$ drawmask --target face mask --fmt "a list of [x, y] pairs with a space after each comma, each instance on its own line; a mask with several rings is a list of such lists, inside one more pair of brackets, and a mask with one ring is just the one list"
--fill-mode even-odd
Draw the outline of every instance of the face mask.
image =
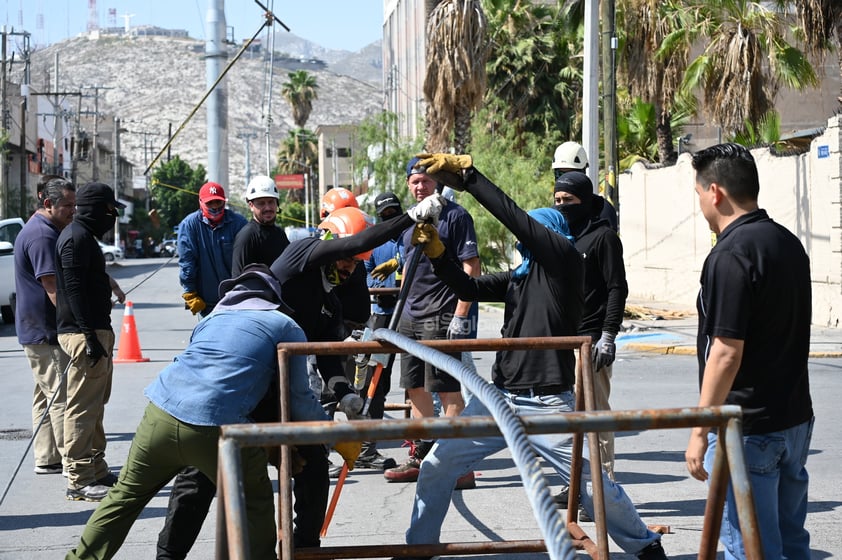
[[576, 230], [583, 226], [588, 221], [589, 215], [589, 207], [580, 203], [576, 203], [574, 204], [565, 204], [555, 205], [555, 209], [562, 213], [568, 221], [571, 231]]
[[77, 207], [76, 219], [83, 224], [98, 238], [114, 228], [116, 222], [117, 214], [116, 210], [109, 211], [108, 209], [99, 205], [94, 206], [81, 206]]
[[200, 206], [202, 213], [203, 217], [213, 226], [217, 226], [222, 220], [224, 216], [224, 205], [216, 209], [212, 209], [204, 203], [200, 202]]

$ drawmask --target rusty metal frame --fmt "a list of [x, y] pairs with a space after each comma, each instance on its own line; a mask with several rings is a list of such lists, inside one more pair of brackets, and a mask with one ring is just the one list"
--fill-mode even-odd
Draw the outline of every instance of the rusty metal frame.
[[[331, 441], [354, 441], [501, 435], [492, 417], [367, 420], [348, 422], [289, 422], [288, 389], [288, 360], [291, 355], [344, 355], [358, 353], [395, 353], [403, 351], [383, 341], [337, 343], [288, 343], [278, 345], [281, 391], [281, 422], [273, 424], [243, 424], [222, 426], [219, 453], [217, 537], [216, 558], [242, 560], [248, 559], [248, 537], [241, 477], [240, 452], [241, 447], [280, 446], [278, 527], [281, 559], [318, 560], [332, 558], [368, 558], [394, 556], [424, 556], [546, 551], [544, 540], [454, 543], [423, 545], [378, 545], [293, 549], [292, 536], [292, 496], [290, 446], [325, 443], [329, 432]], [[528, 434], [570, 432], [574, 434], [567, 525], [573, 544], [596, 559], [609, 558], [602, 477], [592, 477], [597, 543], [593, 542], [577, 523], [578, 490], [581, 482], [583, 434], [588, 433], [590, 457], [599, 457], [597, 432], [684, 428], [697, 426], [718, 427], [720, 443], [717, 447], [710, 482], [698, 559], [714, 560], [729, 476], [733, 485], [747, 557], [752, 560], [763, 558], [750, 484], [743, 454], [741, 411], [739, 406], [623, 411], [595, 411], [589, 337], [542, 337], [538, 338], [424, 341], [424, 345], [444, 352], [546, 349], [579, 349], [579, 365], [587, 374], [576, 371], [576, 409], [585, 411], [546, 416], [520, 417]]]

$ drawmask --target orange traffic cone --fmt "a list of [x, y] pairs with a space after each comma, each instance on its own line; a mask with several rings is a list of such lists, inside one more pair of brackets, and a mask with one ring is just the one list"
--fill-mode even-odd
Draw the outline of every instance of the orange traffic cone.
[[140, 348], [135, 321], [132, 301], [125, 301], [125, 308], [124, 317], [117, 357], [113, 361], [115, 363], [138, 362], [146, 362], [151, 360], [148, 358], [144, 358]]

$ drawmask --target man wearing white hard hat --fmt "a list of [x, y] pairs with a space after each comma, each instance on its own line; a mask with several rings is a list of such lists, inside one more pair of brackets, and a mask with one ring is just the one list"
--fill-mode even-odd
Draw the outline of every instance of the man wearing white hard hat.
[[271, 177], [263, 175], [257, 175], [248, 184], [245, 197], [252, 214], [252, 219], [236, 236], [233, 249], [232, 275], [237, 276], [248, 264], [259, 263], [270, 266], [290, 243], [283, 228], [275, 224], [279, 207], [279, 194], [275, 182]]
[[[586, 174], [589, 166], [588, 157], [583, 147], [577, 142], [569, 141], [561, 144], [555, 149], [552, 165], [555, 181], [565, 173], [570, 172], [580, 172]], [[608, 200], [595, 192], [591, 199], [591, 209], [594, 216], [607, 221], [611, 228], [616, 232], [619, 228], [616, 210]]]

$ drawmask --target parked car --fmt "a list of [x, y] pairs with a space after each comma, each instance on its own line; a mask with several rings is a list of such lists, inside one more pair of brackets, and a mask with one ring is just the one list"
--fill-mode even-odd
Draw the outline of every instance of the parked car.
[[159, 255], [162, 257], [169, 257], [178, 256], [177, 244], [177, 240], [173, 238], [169, 239], [164, 239], [159, 246]]
[[106, 244], [101, 241], [98, 241], [99, 244], [106, 262], [112, 263], [118, 260], [122, 260], [124, 255], [122, 250], [114, 245], [110, 245]]
[[0, 219], [0, 312], [4, 323], [14, 323], [15, 296], [14, 263], [13, 251], [15, 239], [25, 224], [21, 218]]

